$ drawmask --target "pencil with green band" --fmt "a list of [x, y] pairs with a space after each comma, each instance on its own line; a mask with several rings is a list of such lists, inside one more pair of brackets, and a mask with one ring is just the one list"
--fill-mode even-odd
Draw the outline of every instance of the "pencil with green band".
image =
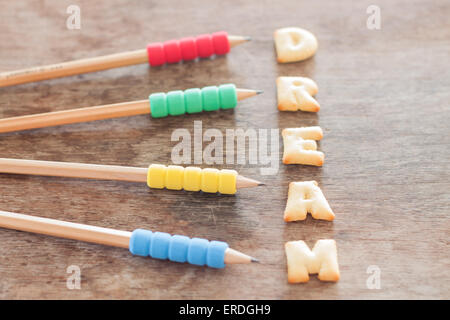
[[0, 119], [0, 133], [10, 132], [55, 126], [76, 123], [131, 116], [149, 114], [154, 118], [160, 118], [168, 116], [177, 116], [185, 114], [193, 114], [205, 111], [213, 111], [229, 109], [234, 109], [237, 105], [239, 100], [247, 99], [263, 92], [259, 90], [239, 89], [233, 84], [225, 84], [218, 86], [209, 86], [202, 88], [196, 88], [188, 89], [184, 91], [178, 90], [165, 93], [162, 92], [150, 94], [149, 99], [135, 101], [81, 108], [37, 114]]

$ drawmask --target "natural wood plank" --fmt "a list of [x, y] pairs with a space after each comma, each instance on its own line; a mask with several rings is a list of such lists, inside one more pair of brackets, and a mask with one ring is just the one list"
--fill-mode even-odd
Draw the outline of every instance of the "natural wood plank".
[[[232, 82], [239, 87], [265, 90], [263, 95], [243, 101], [236, 110], [153, 120], [146, 115], [13, 133], [1, 134], [0, 153], [2, 157], [120, 165], [144, 167], [151, 163], [168, 163], [174, 144], [170, 139], [175, 128], [186, 128], [192, 132], [194, 120], [202, 120], [203, 128], [278, 128], [320, 125], [325, 133], [318, 147], [326, 154], [323, 168], [281, 165], [277, 176], [262, 176], [256, 165], [218, 166], [238, 169], [238, 173], [267, 182], [266, 188], [244, 189], [233, 197], [148, 189], [136, 183], [12, 175], [0, 175], [0, 209], [121, 230], [131, 230], [138, 227], [227, 241], [233, 248], [260, 258], [261, 264], [230, 266], [223, 270], [215, 270], [130, 256], [126, 250], [3, 229], [0, 233], [0, 298], [225, 298], [341, 299], [346, 298], [450, 298], [449, 211], [449, 99], [450, 5], [444, 1], [376, 1], [381, 8], [382, 26], [378, 32], [366, 29], [368, 1], [236, 1], [232, 5], [216, 0], [179, 4], [174, 1], [144, 2], [132, 5], [123, 0], [112, 1], [78, 1], [82, 11], [82, 30], [67, 30], [65, 10], [71, 1], [12, 1], [2, 3], [0, 14], [0, 70], [5, 71], [139, 49], [149, 41], [159, 41], [223, 29], [232, 34], [251, 35], [254, 41], [236, 48], [226, 57], [153, 69], [140, 65], [0, 89], [0, 118], [143, 99], [149, 93]], [[304, 239], [311, 245], [319, 238], [334, 238], [337, 242], [342, 279], [336, 284], [322, 283], [313, 277], [306, 285], [288, 285], [283, 242]], [[334, 222], [308, 220], [287, 224], [282, 219], [289, 181], [316, 179], [337, 216]], [[312, 77], [319, 85], [318, 100], [322, 107], [319, 113], [280, 113], [276, 107], [275, 78], [280, 75], [297, 75]], [[276, 63], [272, 34], [275, 28], [298, 25], [311, 31], [318, 37], [319, 47], [316, 57], [300, 63], [281, 65]], [[78, 264], [82, 275], [81, 290], [68, 290], [66, 267]], [[366, 289], [368, 265], [378, 265], [381, 270], [381, 290]]]

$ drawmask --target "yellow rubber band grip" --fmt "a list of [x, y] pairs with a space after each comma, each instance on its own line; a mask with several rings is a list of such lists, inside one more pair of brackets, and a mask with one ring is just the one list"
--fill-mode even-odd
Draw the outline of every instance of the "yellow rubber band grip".
[[173, 190], [201, 191], [209, 193], [235, 194], [237, 190], [236, 188], [237, 172], [234, 170], [221, 170], [210, 168], [203, 169], [196, 167], [185, 167], [171, 165], [167, 167], [159, 164], [153, 164], [149, 166], [147, 177], [147, 185], [151, 188], [156, 188], [160, 189], [165, 188]]
[[228, 170], [224, 169], [220, 171], [219, 178], [219, 192], [223, 194], [235, 194], [237, 190], [236, 188], [236, 184], [237, 172], [234, 170]]
[[167, 189], [176, 190], [182, 190], [184, 185], [183, 183], [184, 181], [184, 168], [180, 166], [174, 166], [172, 165], [167, 168], [165, 176], [165, 185]]

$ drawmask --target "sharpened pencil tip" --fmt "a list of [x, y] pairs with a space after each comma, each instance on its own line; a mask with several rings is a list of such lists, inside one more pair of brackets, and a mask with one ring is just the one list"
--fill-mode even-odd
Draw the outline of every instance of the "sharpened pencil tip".
[[265, 186], [266, 184], [262, 182], [259, 182], [258, 186]]
[[251, 260], [252, 263], [260, 263], [260, 260], [252, 257]]
[[256, 90], [256, 94], [258, 95], [263, 93], [265, 91], [261, 90]]
[[252, 39], [253, 38], [249, 36], [245, 36], [244, 39], [247, 41], [251, 41]]
[[237, 178], [236, 185], [236, 187], [237, 189], [242, 188], [248, 188], [255, 187], [259, 186], [261, 182], [256, 180], [244, 177], [239, 175]]

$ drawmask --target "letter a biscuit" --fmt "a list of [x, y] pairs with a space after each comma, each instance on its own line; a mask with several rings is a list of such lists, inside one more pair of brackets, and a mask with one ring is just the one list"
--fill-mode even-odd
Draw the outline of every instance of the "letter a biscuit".
[[326, 199], [316, 181], [303, 181], [301, 182], [291, 182], [289, 185], [288, 198], [284, 214], [284, 220], [288, 222], [301, 220], [305, 220], [309, 211], [314, 219], [328, 220], [329, 221], [333, 220], [335, 216]]

